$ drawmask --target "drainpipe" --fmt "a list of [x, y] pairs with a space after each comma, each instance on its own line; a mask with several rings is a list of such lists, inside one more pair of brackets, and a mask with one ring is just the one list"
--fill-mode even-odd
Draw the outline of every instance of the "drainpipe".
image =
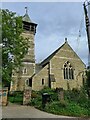
[[48, 64], [48, 84], [49, 88], [51, 88], [51, 84], [50, 75], [50, 61]]

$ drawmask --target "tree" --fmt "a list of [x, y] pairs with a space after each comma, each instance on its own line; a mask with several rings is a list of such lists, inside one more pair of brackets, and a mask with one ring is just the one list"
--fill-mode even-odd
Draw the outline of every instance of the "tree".
[[17, 16], [16, 13], [10, 11], [6, 9], [5, 11], [4, 9], [1, 11], [2, 15], [2, 83], [4, 86], [9, 84], [11, 80], [11, 76], [13, 68], [14, 69], [16, 69], [20, 67], [22, 63], [22, 61], [24, 57], [27, 52], [28, 48], [28, 46], [27, 42], [28, 38], [27, 39], [22, 37], [23, 28], [22, 27], [22, 18], [21, 16]]
[[87, 68], [85, 76], [85, 81], [87, 82], [84, 83], [84, 87], [83, 87], [86, 92], [86, 93], [90, 99], [90, 70], [87, 66]]
[[90, 70], [88, 70], [87, 73], [87, 85], [89, 89], [90, 87]]

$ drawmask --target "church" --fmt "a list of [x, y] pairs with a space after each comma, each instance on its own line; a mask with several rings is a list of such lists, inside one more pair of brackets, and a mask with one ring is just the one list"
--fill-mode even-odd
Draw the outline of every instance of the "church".
[[63, 88], [64, 90], [76, 88], [78, 89], [83, 85], [85, 81], [84, 77], [85, 71], [85, 65], [78, 55], [75, 52], [69, 44], [67, 38], [65, 38], [64, 43], [58, 48], [49, 56], [44, 60], [41, 63], [37, 64], [35, 62], [35, 53], [34, 55], [35, 46], [34, 39], [36, 31], [37, 24], [33, 22], [32, 21], [29, 16], [27, 10], [22, 20], [23, 24], [23, 31], [22, 35], [24, 38], [28, 38], [28, 46], [29, 44], [28, 52], [25, 56], [23, 60], [21, 68], [15, 71], [12, 71], [12, 79], [11, 84], [10, 91], [23, 91], [27, 85], [28, 86], [31, 87], [32, 90], [38, 91], [44, 88], [45, 87], [49, 87], [53, 89], [59, 88]]

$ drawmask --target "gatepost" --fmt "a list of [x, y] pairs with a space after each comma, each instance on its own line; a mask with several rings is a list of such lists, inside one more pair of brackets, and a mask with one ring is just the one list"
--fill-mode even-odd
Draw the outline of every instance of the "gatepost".
[[6, 106], [8, 103], [7, 97], [8, 95], [8, 87], [3, 88], [1, 89], [0, 87], [0, 106]]
[[29, 104], [31, 99], [31, 95], [32, 89], [31, 88], [27, 86], [27, 88], [26, 86], [24, 91], [23, 98], [23, 105], [28, 105]]

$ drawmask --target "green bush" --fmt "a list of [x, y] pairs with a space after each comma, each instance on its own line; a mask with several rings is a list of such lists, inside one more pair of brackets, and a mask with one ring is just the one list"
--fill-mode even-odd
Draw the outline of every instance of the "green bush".
[[50, 95], [51, 101], [57, 101], [58, 99], [58, 95], [56, 91], [54, 90], [56, 89], [52, 89], [50, 88], [46, 87], [40, 91], [39, 92], [40, 96], [41, 95], [44, 93], [48, 93]]
[[[58, 96], [57, 92], [53, 89], [53, 90], [49, 88], [44, 88], [43, 90], [36, 92], [34, 91], [32, 96], [33, 96], [30, 102], [30, 105], [34, 105], [35, 107], [50, 113], [61, 115], [76, 116], [80, 116], [84, 117], [86, 116], [90, 116], [90, 101], [87, 97], [86, 91], [84, 89], [78, 90], [76, 89], [64, 91], [64, 93], [65, 99], [60, 101], [59, 99], [58, 101]], [[46, 103], [45, 107], [43, 109], [42, 104], [42, 94], [44, 93], [48, 93], [51, 97], [51, 101]]]
[[75, 89], [72, 90], [68, 90], [64, 91], [65, 99], [67, 99], [69, 101], [73, 101], [77, 102], [79, 98], [79, 93], [81, 92]]
[[73, 102], [71, 103], [69, 103], [66, 109], [68, 111], [68, 115], [73, 116], [84, 116], [89, 115], [87, 114], [88, 110], [82, 107], [81, 107], [77, 104]]
[[37, 108], [42, 108], [42, 96], [41, 95], [37, 95], [37, 97], [33, 97], [30, 101], [30, 105], [33, 106], [35, 106]]
[[49, 94], [55, 92], [55, 90], [48, 87], [44, 87], [41, 91], [39, 91], [40, 94], [47, 93]]
[[34, 91], [32, 91], [31, 96], [31, 98], [37, 98], [38, 97], [38, 93]]
[[34, 105], [35, 107], [38, 106], [39, 106], [39, 103], [41, 105], [42, 98], [41, 93], [36, 91], [32, 91], [31, 96], [30, 105]]
[[70, 101], [74, 101], [76, 103], [85, 103], [87, 100], [88, 99], [85, 89], [81, 88], [81, 90], [78, 90], [76, 89], [64, 91], [65, 97], [66, 100]]
[[66, 104], [63, 105], [60, 101], [54, 101], [52, 102], [47, 104], [45, 108], [45, 111], [56, 114], [60, 114], [60, 111], [62, 107], [62, 111], [65, 107], [64, 105]]
[[78, 117], [80, 116], [85, 117], [83, 116], [88, 116], [88, 110], [83, 108], [82, 108], [76, 104], [74, 103], [67, 103], [64, 101], [65, 102], [61, 102], [57, 101], [56, 103], [56, 101], [51, 103], [50, 103], [46, 105], [45, 110], [45, 111], [56, 114], [61, 115], [74, 116], [78, 116]]
[[11, 93], [9, 93], [8, 98], [8, 99], [11, 103], [15, 103], [22, 104], [23, 102], [23, 92], [21, 91], [15, 91]]
[[58, 96], [56, 92], [54, 91], [56, 90], [53, 90], [47, 87], [46, 89], [46, 87], [40, 91], [36, 92], [37, 91], [32, 91], [32, 98], [30, 102], [30, 105], [34, 105], [34, 106], [39, 108], [42, 109], [42, 94], [44, 93], [48, 93], [50, 96], [50, 101], [57, 101], [58, 100]]

